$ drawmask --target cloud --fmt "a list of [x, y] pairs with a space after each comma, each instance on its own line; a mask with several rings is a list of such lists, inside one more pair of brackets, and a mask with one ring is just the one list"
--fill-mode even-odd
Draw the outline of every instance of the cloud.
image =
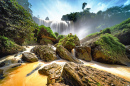
[[130, 0], [128, 0], [123, 4], [125, 5], [129, 5], [130, 4]]

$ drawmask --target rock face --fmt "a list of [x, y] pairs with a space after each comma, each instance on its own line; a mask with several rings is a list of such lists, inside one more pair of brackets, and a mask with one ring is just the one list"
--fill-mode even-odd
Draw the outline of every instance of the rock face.
[[38, 34], [37, 39], [38, 43], [40, 43], [42, 45], [52, 44], [56, 42], [56, 37], [54, 33], [53, 32], [50, 27], [46, 27], [42, 25], [39, 27], [40, 30]]
[[42, 45], [52, 44], [54, 43], [50, 40], [46, 38], [42, 38], [40, 41], [41, 46]]
[[80, 46], [80, 43], [79, 38], [75, 35], [68, 35], [68, 36], [64, 38], [59, 41], [58, 45], [62, 45], [65, 49], [66, 48], [70, 53], [72, 49], [76, 47], [74, 46]]
[[50, 84], [47, 86], [68, 86], [70, 85], [66, 85], [62, 83], [53, 83], [55, 84]]
[[125, 55], [126, 50], [124, 45], [120, 43], [118, 39], [110, 34], [102, 34], [101, 36], [97, 36], [97, 37], [90, 40], [89, 40], [82, 45], [87, 46], [91, 46], [92, 52], [91, 51], [92, 57], [93, 60], [105, 63], [114, 64], [119, 64], [128, 65], [130, 62], [130, 61], [126, 55], [126, 53]]
[[122, 43], [125, 45], [130, 45], [130, 39], [129, 41], [130, 35], [130, 30], [125, 30], [127, 31], [123, 31], [115, 35], [120, 41]]
[[84, 66], [80, 64], [76, 64], [71, 62], [67, 63], [66, 63], [63, 69], [62, 76], [65, 82], [65, 84], [69, 85], [70, 86], [125, 86], [130, 85], [130, 82], [127, 81], [123, 79], [109, 73], [98, 70], [94, 68], [88, 66]]
[[7, 37], [1, 36], [0, 37], [0, 57], [1, 57], [13, 54], [17, 53], [21, 51], [24, 51], [26, 49], [24, 48], [21, 46], [20, 46], [13, 42], [9, 39]]
[[39, 70], [39, 73], [45, 75], [47, 75], [48, 76], [47, 81], [48, 86], [50, 84], [52, 84], [61, 82], [61, 70], [63, 68], [59, 65], [55, 63], [53, 63], [51, 64], [46, 66]]
[[76, 46], [75, 49], [76, 58], [77, 58], [87, 61], [91, 61], [92, 60], [91, 53], [91, 47], [85, 46]]
[[56, 54], [56, 53], [52, 48], [47, 45], [37, 45], [39, 46], [35, 46], [31, 51], [34, 53], [39, 57], [40, 57], [40, 59], [47, 62], [48, 61], [53, 61], [57, 59]]
[[61, 46], [57, 46], [56, 52], [59, 56], [60, 58], [70, 61], [77, 63], [81, 63], [77, 58], [73, 57], [71, 53], [66, 49], [64, 47], [60, 45]]
[[22, 60], [25, 61], [30, 62], [34, 62], [38, 61], [38, 59], [35, 55], [35, 54], [28, 52], [24, 52], [22, 55]]

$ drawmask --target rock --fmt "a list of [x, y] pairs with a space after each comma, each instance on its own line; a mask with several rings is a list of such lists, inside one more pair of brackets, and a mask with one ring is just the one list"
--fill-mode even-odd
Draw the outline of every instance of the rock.
[[54, 43], [50, 40], [46, 38], [42, 38], [40, 41], [41, 46], [42, 45], [52, 44]]
[[129, 41], [130, 35], [130, 29], [129, 28], [127, 29], [123, 29], [123, 30], [118, 32], [115, 36], [119, 39], [122, 44], [126, 45], [130, 45], [130, 39]]
[[38, 59], [35, 55], [35, 54], [28, 52], [24, 52], [22, 55], [22, 60], [25, 61], [30, 62], [34, 62], [38, 61]]
[[56, 37], [54, 33], [53, 32], [50, 27], [46, 27], [43, 25], [42, 25], [39, 27], [40, 31], [38, 32], [37, 41], [37, 42], [43, 45], [44, 43], [44, 45], [51, 44], [55, 43], [56, 41]]
[[3, 79], [4, 78], [3, 74], [4, 75], [3, 71], [5, 70], [1, 69], [0, 70], [0, 79]]
[[61, 82], [61, 71], [62, 67], [59, 65], [55, 63], [53, 63], [51, 64], [46, 66], [39, 70], [39, 73], [45, 75], [49, 76], [48, 77], [47, 80], [47, 84], [52, 84]]
[[72, 86], [119, 86], [130, 85], [130, 82], [127, 81], [117, 76], [110, 74], [110, 73], [99, 70], [98, 69], [87, 66], [85, 66], [81, 64], [77, 64], [72, 62], [67, 62], [69, 63], [66, 63], [63, 69], [62, 75], [61, 75], [65, 83], [66, 84]]
[[113, 64], [117, 64], [128, 65], [130, 62], [130, 61], [126, 55], [126, 53], [125, 55], [126, 50], [124, 45], [118, 41], [118, 39], [110, 34], [104, 34], [100, 36], [87, 41], [87, 42], [84, 43], [84, 46], [91, 46], [92, 52], [91, 51], [92, 57], [92, 59], [96, 61], [106, 63]]
[[25, 50], [25, 48], [21, 46], [18, 45], [6, 37], [2, 36], [0, 36], [0, 58], [4, 56], [5, 56], [17, 53]]
[[47, 86], [68, 86], [70, 85], [66, 85], [62, 83], [53, 83], [55, 84], [50, 84]]
[[81, 59], [87, 61], [91, 61], [92, 60], [91, 53], [91, 47], [85, 46], [76, 46], [75, 49], [76, 58]]
[[79, 38], [75, 35], [68, 35], [68, 36], [64, 38], [59, 41], [58, 45], [62, 45], [65, 49], [66, 48], [70, 53], [72, 49], [76, 47], [74, 46], [80, 46], [80, 43]]
[[130, 45], [125, 46], [126, 48], [126, 54], [129, 59], [130, 59]]
[[3, 74], [3, 69], [0, 69], [0, 75]]
[[49, 45], [37, 45], [39, 46], [35, 46], [31, 51], [37, 55], [39, 58], [40, 56], [40, 59], [47, 62], [48, 61], [53, 61], [57, 59], [55, 50], [52, 49], [54, 48], [47, 46]]
[[60, 58], [70, 61], [77, 63], [81, 63], [77, 58], [73, 57], [71, 53], [66, 49], [62, 46], [61, 45], [57, 46], [56, 51], [56, 52]]

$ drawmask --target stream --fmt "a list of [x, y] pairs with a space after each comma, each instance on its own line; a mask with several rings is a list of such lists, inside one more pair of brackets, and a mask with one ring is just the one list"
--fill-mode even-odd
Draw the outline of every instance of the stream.
[[[43, 75], [41, 75], [38, 73], [38, 69], [39, 69], [47, 65], [54, 63], [56, 63], [62, 66], [64, 66], [65, 63], [69, 61], [67, 61], [62, 59], [58, 60], [57, 60], [50, 62], [44, 62], [40, 60], [38, 62], [30, 63], [22, 63], [21, 66], [19, 66], [15, 68], [10, 68], [10, 66], [2, 67], [3, 70], [4, 68], [4, 76], [7, 76], [4, 79], [0, 80], [0, 86], [46, 86], [47, 82], [47, 76]], [[130, 67], [119, 65], [114, 65], [101, 63], [93, 61], [89, 62], [88, 62], [81, 60], [84, 64], [82, 65], [88, 66], [99, 69], [100, 70], [105, 71], [120, 77], [126, 79], [124, 80], [130, 81]], [[10, 55], [5, 57], [1, 59], [0, 58], [0, 62], [7, 59], [13, 59], [11, 58], [19, 60], [22, 56], [22, 52], [17, 55]], [[30, 50], [35, 46], [28, 46], [26, 47], [24, 46], [26, 49], [27, 50], [23, 52], [30, 52]]]

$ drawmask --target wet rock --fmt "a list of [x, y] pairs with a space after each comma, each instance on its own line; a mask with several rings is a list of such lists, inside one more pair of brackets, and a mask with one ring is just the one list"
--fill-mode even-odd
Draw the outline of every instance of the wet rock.
[[87, 61], [91, 61], [92, 60], [91, 53], [91, 47], [85, 46], [76, 46], [75, 49], [76, 58], [81, 59]]
[[81, 64], [77, 64], [72, 62], [67, 62], [69, 63], [66, 63], [63, 69], [62, 75], [61, 75], [65, 82], [65, 84], [72, 86], [125, 86], [130, 85], [130, 82], [127, 81], [121, 78], [111, 74], [110, 73], [98, 70], [98, 69], [87, 66], [85, 66]]
[[4, 70], [2, 69], [0, 69], [0, 79], [3, 79], [4, 78], [3, 73]]
[[60, 44], [58, 47], [57, 45], [56, 52], [59, 56], [60, 58], [70, 61], [77, 63], [81, 63], [77, 58], [73, 57], [71, 53], [66, 49], [62, 46]]
[[24, 52], [22, 55], [22, 60], [25, 61], [30, 62], [34, 62], [38, 61], [38, 59], [35, 55], [35, 54], [28, 52]]
[[52, 44], [54, 43], [50, 40], [46, 38], [42, 38], [39, 43], [42, 45]]
[[130, 59], [130, 45], [125, 46], [126, 48], [126, 54], [129, 59]]
[[66, 85], [62, 83], [53, 83], [55, 84], [50, 84], [47, 86], [68, 86], [70, 85]]
[[39, 70], [39, 73], [45, 75], [49, 76], [48, 77], [47, 80], [47, 84], [52, 84], [61, 82], [61, 71], [62, 67], [59, 65], [55, 63], [53, 63], [51, 64], [46, 66]]
[[41, 60], [48, 62], [49, 61], [53, 61], [57, 59], [55, 50], [51, 47], [47, 45], [37, 45], [39, 46], [35, 46], [31, 51], [37, 55], [39, 57], [40, 57]]

